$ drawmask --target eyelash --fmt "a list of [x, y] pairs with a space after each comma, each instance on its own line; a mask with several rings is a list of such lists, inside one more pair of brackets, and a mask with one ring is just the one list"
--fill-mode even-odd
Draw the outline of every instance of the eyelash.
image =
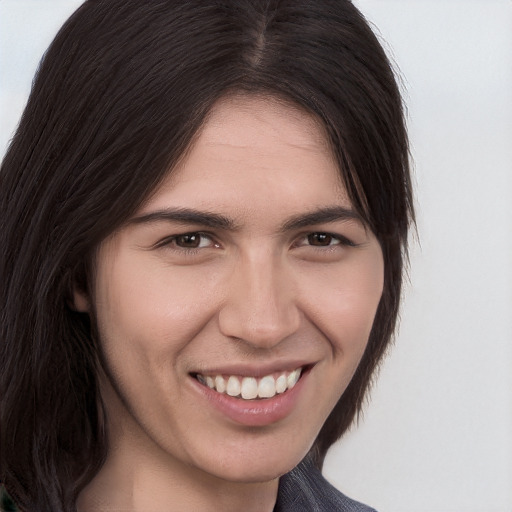
[[198, 232], [188, 232], [172, 236], [164, 239], [156, 244], [155, 248], [159, 248], [163, 247], [167, 248], [176, 252], [188, 254], [192, 255], [197, 253], [206, 247], [181, 247], [177, 245], [174, 245], [177, 239], [182, 238], [189, 236], [189, 237], [198, 236], [203, 238], [207, 238], [211, 240], [213, 245], [220, 248], [220, 244], [216, 242], [211, 234], [197, 231]]
[[[311, 247], [318, 251], [334, 250], [338, 247], [356, 247], [359, 245], [342, 235], [321, 231], [316, 231], [303, 234], [296, 238], [296, 242], [291, 246], [295, 248], [304, 247]], [[181, 238], [198, 236], [204, 238], [208, 238], [212, 243], [213, 247], [220, 247], [211, 234], [199, 231], [195, 232], [188, 232], [172, 236], [164, 239], [155, 245], [155, 248], [165, 247], [177, 252], [192, 255], [196, 254], [203, 249], [208, 247], [182, 247], [178, 245], [174, 245], [177, 239]], [[307, 244], [297, 243], [309, 239], [314, 236], [323, 236], [328, 237], [333, 240], [338, 242], [334, 244], [322, 245], [315, 245], [311, 243]]]
[[[322, 245], [315, 245], [311, 243], [306, 246], [312, 247], [318, 250], [325, 250], [329, 249], [332, 250], [335, 248], [340, 246], [357, 247], [358, 244], [354, 243], [353, 241], [342, 235], [337, 234], [329, 232], [320, 231], [314, 231], [300, 236], [299, 240], [311, 239], [309, 237], [318, 236], [324, 236], [336, 241], [338, 242], [334, 244]], [[297, 245], [299, 247], [303, 247], [307, 245]], [[308, 241], [311, 242], [311, 240]]]

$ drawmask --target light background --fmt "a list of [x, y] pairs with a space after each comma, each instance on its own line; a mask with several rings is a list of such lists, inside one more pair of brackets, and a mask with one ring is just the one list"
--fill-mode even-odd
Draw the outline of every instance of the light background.
[[[399, 65], [407, 103], [415, 176], [420, 243], [413, 244], [410, 283], [406, 288], [400, 333], [384, 365], [361, 424], [329, 453], [324, 473], [343, 492], [384, 512], [512, 512], [512, 4], [511, 0], [355, 0], [358, 6], [381, 34], [387, 51]], [[65, 20], [82, 0], [0, 0], [0, 155], [5, 148], [21, 115], [40, 56]]]

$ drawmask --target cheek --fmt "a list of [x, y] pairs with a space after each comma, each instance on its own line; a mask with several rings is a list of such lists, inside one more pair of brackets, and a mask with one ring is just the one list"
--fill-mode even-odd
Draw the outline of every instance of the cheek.
[[335, 356], [341, 354], [345, 360], [351, 358], [358, 361], [365, 349], [373, 324], [376, 312], [383, 290], [383, 263], [380, 248], [376, 248], [373, 253], [366, 254], [334, 269], [322, 269], [308, 277], [308, 282], [304, 284], [310, 291], [309, 295], [310, 301], [304, 309], [311, 312], [311, 320], [326, 337], [330, 341]]
[[110, 352], [122, 348], [123, 352], [136, 352], [141, 359], [153, 359], [161, 361], [185, 347], [198, 331], [202, 329], [212, 316], [216, 297], [211, 274], [198, 272], [198, 268], [182, 269], [162, 268], [161, 262], [138, 264], [134, 257], [127, 258], [121, 254], [116, 259], [116, 264], [97, 269], [96, 313], [100, 335], [104, 350]]
[[334, 272], [319, 273], [311, 277], [309, 285], [311, 300], [307, 307], [311, 313], [310, 320], [323, 335], [329, 344], [329, 355], [321, 364], [323, 396], [327, 399], [323, 402], [318, 402], [318, 417], [326, 419], [348, 386], [360, 362], [366, 348], [383, 289], [383, 265], [380, 248], [373, 257], [339, 268]]

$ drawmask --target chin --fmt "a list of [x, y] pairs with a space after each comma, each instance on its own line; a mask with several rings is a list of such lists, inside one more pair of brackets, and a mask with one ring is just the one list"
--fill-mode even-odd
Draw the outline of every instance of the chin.
[[263, 464], [249, 467], [246, 461], [238, 467], [233, 466], [222, 471], [215, 475], [217, 477], [230, 482], [237, 483], [244, 483], [248, 484], [269, 482], [279, 478], [290, 471], [302, 460], [300, 459], [290, 463], [277, 465]]
[[239, 483], [258, 483], [271, 481], [276, 479], [287, 473], [300, 463], [307, 454], [309, 450], [309, 445], [301, 449], [291, 446], [282, 446], [269, 450], [262, 446], [260, 450], [253, 450], [251, 454], [237, 452], [239, 453], [232, 452], [223, 456], [222, 460], [217, 458], [214, 463], [210, 467], [210, 474], [227, 481]]

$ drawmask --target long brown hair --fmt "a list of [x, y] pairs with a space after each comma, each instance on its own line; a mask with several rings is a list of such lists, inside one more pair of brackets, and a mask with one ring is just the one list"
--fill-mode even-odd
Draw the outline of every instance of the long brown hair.
[[327, 449], [345, 432], [359, 412], [371, 378], [392, 337], [398, 313], [408, 229], [413, 217], [407, 138], [400, 94], [388, 58], [360, 12], [346, 0], [87, 0], [63, 26], [42, 60], [25, 112], [0, 170], [0, 281], [2, 289], [0, 308], [0, 481], [26, 511], [73, 511], [78, 494], [100, 468], [108, 449], [102, 419], [103, 413], [96, 375], [98, 345], [88, 318], [68, 307], [71, 282], [88, 288], [88, 270], [94, 248], [136, 210], [185, 152], [215, 101], [234, 90], [269, 95], [286, 99], [316, 116], [326, 129], [343, 180], [353, 204], [381, 243], [385, 265], [384, 290], [366, 351], [354, 377], [321, 430], [311, 453], [320, 468]]

